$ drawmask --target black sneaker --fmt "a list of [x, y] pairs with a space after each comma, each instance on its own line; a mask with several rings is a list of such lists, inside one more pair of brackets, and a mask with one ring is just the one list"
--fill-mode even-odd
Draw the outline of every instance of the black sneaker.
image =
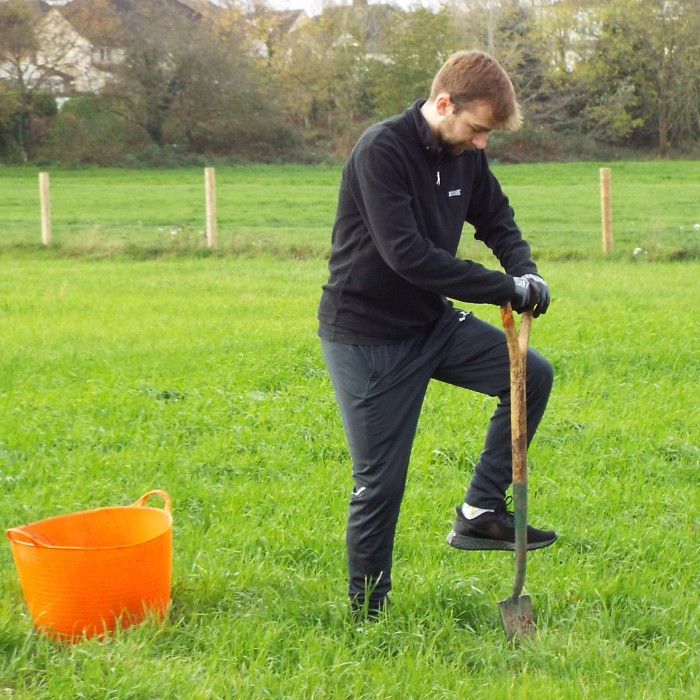
[[[486, 512], [471, 520], [465, 518], [460, 505], [456, 509], [457, 515], [453, 529], [447, 537], [447, 542], [453, 547], [464, 550], [503, 550], [514, 551], [515, 544], [514, 514], [506, 508], [511, 499], [502, 502], [493, 512]], [[556, 532], [548, 530], [541, 530], [527, 525], [527, 551], [545, 547], [553, 543], [557, 538]]]

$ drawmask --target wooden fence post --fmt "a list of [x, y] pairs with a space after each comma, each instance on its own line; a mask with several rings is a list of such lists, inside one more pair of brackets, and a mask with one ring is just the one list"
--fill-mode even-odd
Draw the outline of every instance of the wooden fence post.
[[45, 172], [40, 172], [39, 177], [40, 209], [41, 211], [41, 234], [42, 244], [46, 246], [50, 245], [52, 241], [52, 228], [51, 217], [50, 198], [49, 175]]
[[600, 175], [601, 206], [602, 226], [602, 245], [603, 253], [607, 254], [611, 252], [613, 245], [612, 211], [611, 202], [611, 172], [610, 168], [600, 168]]
[[205, 170], [205, 190], [206, 212], [206, 238], [208, 247], [212, 248], [216, 247], [217, 239], [216, 202], [216, 192], [215, 169], [208, 166]]

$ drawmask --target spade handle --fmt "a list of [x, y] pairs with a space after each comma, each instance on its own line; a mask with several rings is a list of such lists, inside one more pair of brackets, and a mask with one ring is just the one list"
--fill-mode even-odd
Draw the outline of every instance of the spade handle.
[[515, 577], [512, 598], [519, 597], [523, 589], [526, 570], [527, 533], [527, 429], [526, 394], [526, 366], [527, 350], [532, 321], [532, 311], [523, 313], [519, 333], [516, 330], [512, 307], [508, 304], [500, 308], [507, 342], [510, 362], [511, 400], [511, 431], [514, 521], [515, 531]]

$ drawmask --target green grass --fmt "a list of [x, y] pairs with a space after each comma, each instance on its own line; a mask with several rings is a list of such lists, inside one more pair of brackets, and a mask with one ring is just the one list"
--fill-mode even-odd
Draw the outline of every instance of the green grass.
[[[202, 169], [170, 170], [50, 170], [54, 252], [59, 254], [102, 257], [119, 254], [144, 257], [168, 254], [207, 253], [204, 235], [204, 181]], [[340, 174], [340, 166], [253, 166], [216, 169], [219, 255], [267, 252], [298, 257], [327, 254]], [[699, 161], [670, 161], [666, 162], [617, 162], [612, 164], [614, 258], [665, 260], [698, 259], [700, 250], [700, 166]], [[500, 165], [494, 168], [514, 206], [518, 220], [539, 259], [580, 259], [601, 257], [601, 241], [599, 169], [603, 163]], [[0, 251], [40, 248], [40, 231], [37, 170], [33, 168], [0, 167]], [[480, 249], [466, 241], [464, 255], [480, 254]]]
[[[493, 402], [449, 386], [431, 385], [419, 426], [396, 543], [393, 605], [387, 618], [359, 628], [348, 619], [345, 600], [344, 519], [351, 482], [348, 454], [315, 334], [315, 308], [325, 273], [324, 255], [230, 255], [177, 254], [142, 260], [122, 253], [98, 258], [94, 249], [42, 250], [33, 243], [0, 244], [0, 525], [7, 527], [85, 508], [129, 504], [151, 488], [164, 488], [173, 500], [174, 532], [173, 606], [167, 622], [131, 628], [103, 642], [53, 643], [32, 631], [8, 544], [0, 548], [0, 697], [25, 698], [520, 698], [688, 698], [700, 692], [700, 550], [700, 479], [699, 348], [694, 312], [700, 304], [698, 261], [634, 264], [627, 254], [605, 259], [594, 246], [578, 260], [547, 253], [541, 266], [555, 297], [549, 313], [533, 325], [532, 343], [553, 361], [557, 378], [550, 406], [529, 455], [532, 522], [559, 530], [559, 543], [528, 558], [527, 585], [539, 623], [538, 637], [516, 649], [506, 644], [496, 603], [511, 592], [514, 562], [504, 553], [462, 553], [444, 542], [481, 444]], [[586, 180], [597, 168], [581, 164], [542, 174], [542, 182]], [[575, 229], [580, 214], [555, 199], [556, 218]], [[515, 210], [527, 208], [526, 183], [513, 176]], [[277, 183], [307, 174], [261, 169], [259, 174]], [[566, 253], [566, 241], [551, 229], [538, 245], [544, 251], [548, 235]], [[675, 196], [698, 206], [684, 191], [697, 186], [690, 177]], [[148, 221], [150, 204], [123, 214]], [[498, 324], [497, 309], [482, 306], [477, 313]], [[149, 178], [176, 181], [176, 173], [149, 173]]]
[[[143, 256], [206, 251], [205, 230], [204, 178], [202, 169], [181, 170], [63, 170], [50, 172], [54, 248], [61, 254], [104, 256], [124, 253]], [[339, 179], [339, 167], [252, 166], [216, 169], [218, 242], [221, 252], [275, 252], [282, 248], [286, 254], [297, 248], [300, 255], [327, 250]], [[0, 229], [0, 249], [34, 247], [40, 243], [39, 200], [37, 170], [33, 168], [2, 168], [0, 172], [0, 209], [4, 214]]]

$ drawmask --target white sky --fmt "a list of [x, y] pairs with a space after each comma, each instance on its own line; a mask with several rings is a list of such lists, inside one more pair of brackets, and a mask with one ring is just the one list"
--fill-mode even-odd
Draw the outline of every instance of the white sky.
[[[314, 15], [318, 14], [324, 5], [348, 5], [352, 4], [352, 0], [267, 0], [268, 4], [275, 9], [280, 10], [286, 10], [303, 9], [310, 15]], [[436, 7], [440, 5], [440, 0], [369, 0], [369, 4], [392, 4], [406, 8], [417, 7]]]
[[321, 0], [268, 0], [268, 4], [276, 10], [289, 10], [304, 9], [308, 14], [313, 15], [318, 14], [321, 6]]
[[[353, 0], [266, 0], [266, 3], [274, 9], [279, 10], [288, 10], [303, 9], [310, 15], [315, 15], [319, 14], [323, 6], [336, 5], [351, 5]], [[440, 6], [442, 0], [369, 0], [369, 4], [391, 4], [405, 8], [422, 7], [426, 7], [435, 8]], [[49, 4], [59, 5], [66, 4], [70, 0], [44, 0]], [[217, 0], [209, 0], [215, 4]]]

